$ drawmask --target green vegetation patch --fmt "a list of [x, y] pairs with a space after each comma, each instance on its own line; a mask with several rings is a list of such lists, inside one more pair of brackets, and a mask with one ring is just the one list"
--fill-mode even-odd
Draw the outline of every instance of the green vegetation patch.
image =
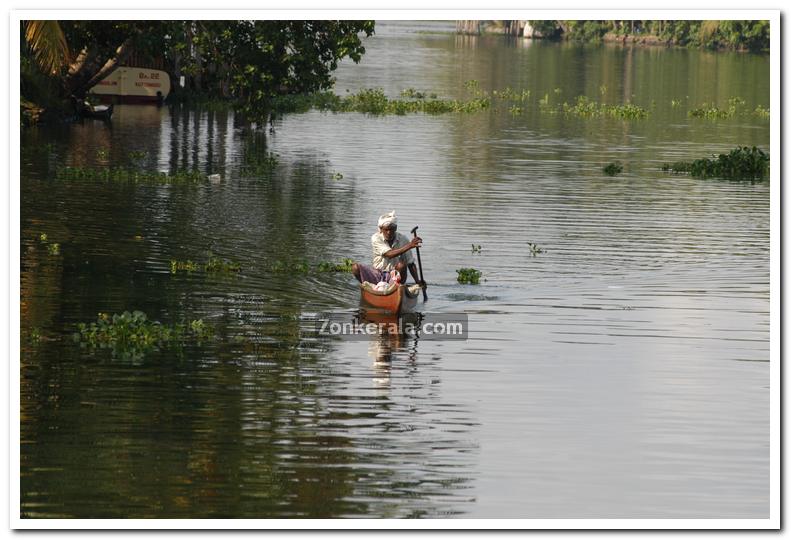
[[457, 270], [457, 282], [464, 284], [479, 284], [482, 272], [476, 269], [472, 268], [462, 268]]
[[55, 256], [60, 255], [60, 244], [58, 243], [50, 242], [47, 233], [41, 233], [38, 239], [40, 244], [46, 247], [49, 254]]
[[621, 163], [616, 161], [608, 164], [603, 167], [603, 171], [606, 175], [611, 176], [615, 176], [623, 171], [623, 167]]
[[207, 175], [196, 171], [177, 171], [171, 174], [163, 172], [149, 172], [120, 167], [115, 168], [62, 167], [56, 171], [56, 178], [61, 180], [119, 182], [137, 184], [193, 184], [207, 181]]
[[685, 173], [698, 178], [718, 177], [729, 179], [763, 179], [768, 177], [770, 160], [768, 154], [754, 146], [752, 148], [746, 147], [739, 147], [726, 154], [696, 160], [689, 162], [678, 162], [671, 164], [666, 164], [662, 167], [663, 171], [675, 173]]
[[349, 258], [344, 258], [340, 263], [336, 263], [328, 261], [323, 261], [313, 266], [306, 261], [301, 259], [290, 261], [286, 261], [278, 260], [271, 264], [270, 271], [274, 273], [307, 274], [314, 272], [320, 273], [343, 272], [351, 272], [354, 261]]
[[375, 115], [403, 115], [416, 113], [433, 114], [456, 113], [469, 113], [481, 111], [490, 107], [492, 101], [487, 97], [475, 97], [469, 100], [440, 99], [433, 93], [427, 94], [410, 88], [401, 93], [407, 99], [389, 99], [381, 88], [374, 89], [364, 89], [346, 96], [339, 96], [329, 92], [320, 92], [311, 94], [282, 96], [273, 102], [273, 109], [279, 112], [303, 112], [314, 109], [339, 113], [344, 112], [357, 112]]
[[187, 323], [171, 325], [164, 325], [157, 321], [152, 321], [141, 311], [126, 311], [121, 314], [110, 315], [106, 313], [99, 313], [96, 322], [77, 324], [77, 332], [73, 334], [73, 339], [83, 347], [111, 349], [114, 356], [119, 355], [125, 358], [139, 359], [147, 352], [171, 344], [182, 344], [188, 341], [200, 342], [213, 337], [213, 329], [204, 323], [203, 319], [193, 320]]
[[352, 264], [354, 263], [353, 259], [345, 258], [341, 263], [321, 262], [318, 264], [317, 269], [318, 272], [351, 272], [352, 268]]
[[763, 105], [759, 105], [754, 109], [753, 114], [761, 118], [767, 118], [767, 120], [770, 116], [770, 111], [769, 109], [762, 106]]
[[732, 118], [734, 116], [739, 112], [740, 108], [744, 106], [745, 102], [743, 99], [737, 96], [729, 99], [728, 104], [726, 108], [721, 108], [713, 104], [709, 104], [705, 103], [700, 107], [692, 109], [688, 112], [688, 116], [692, 118], [702, 118], [712, 120]]
[[195, 262], [190, 260], [180, 261], [174, 259], [170, 261], [171, 274], [175, 274], [181, 271], [191, 272], [199, 270], [199, 265]]
[[241, 265], [237, 262], [216, 257], [211, 257], [204, 266], [204, 270], [208, 273], [236, 273], [241, 271]]
[[189, 259], [181, 261], [174, 259], [170, 260], [170, 270], [173, 275], [179, 272], [185, 272], [190, 273], [202, 269], [207, 273], [217, 274], [222, 273], [228, 274], [233, 273], [237, 273], [241, 271], [241, 265], [237, 262], [231, 260], [210, 256], [208, 260], [205, 264], [201, 265]]
[[555, 110], [564, 114], [577, 116], [585, 118], [594, 117], [609, 117], [625, 119], [643, 119], [648, 117], [648, 111], [642, 107], [629, 103], [621, 105], [613, 105], [596, 102], [585, 96], [578, 96], [576, 102], [572, 104], [565, 102]]

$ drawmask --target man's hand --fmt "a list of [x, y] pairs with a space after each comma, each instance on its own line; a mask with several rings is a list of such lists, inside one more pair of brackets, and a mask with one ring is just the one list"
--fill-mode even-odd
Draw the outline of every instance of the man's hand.
[[419, 237], [415, 236], [409, 243], [410, 249], [415, 248], [421, 247], [422, 243], [422, 239]]

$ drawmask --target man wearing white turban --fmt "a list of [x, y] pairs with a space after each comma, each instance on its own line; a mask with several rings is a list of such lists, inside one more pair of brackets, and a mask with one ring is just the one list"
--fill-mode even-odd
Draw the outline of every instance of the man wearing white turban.
[[361, 263], [353, 263], [352, 272], [359, 282], [367, 281], [373, 284], [383, 281], [390, 282], [390, 272], [395, 269], [400, 275], [402, 285], [406, 283], [408, 268], [415, 282], [425, 287], [425, 283], [420, 280], [411, 250], [422, 246], [422, 238], [416, 237], [410, 240], [404, 235], [397, 232], [397, 218], [394, 210], [380, 216], [378, 222], [379, 230], [371, 236], [373, 259], [373, 265], [369, 266]]

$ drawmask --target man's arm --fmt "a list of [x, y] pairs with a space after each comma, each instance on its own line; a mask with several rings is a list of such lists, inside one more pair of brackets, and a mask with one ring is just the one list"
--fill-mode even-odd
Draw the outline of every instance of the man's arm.
[[397, 257], [411, 249], [421, 246], [422, 239], [418, 237], [414, 237], [409, 243], [399, 248], [395, 248], [388, 251], [382, 255], [387, 258], [392, 258]]

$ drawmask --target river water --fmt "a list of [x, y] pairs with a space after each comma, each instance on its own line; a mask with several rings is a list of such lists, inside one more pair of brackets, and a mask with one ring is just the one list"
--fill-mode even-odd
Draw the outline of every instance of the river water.
[[[662, 163], [695, 159], [743, 145], [769, 147], [769, 120], [747, 113], [719, 121], [688, 118], [688, 109], [740, 96], [744, 112], [769, 104], [769, 60], [765, 55], [523, 42], [498, 36], [462, 37], [450, 33], [453, 23], [379, 23], [360, 65], [343, 63], [337, 73], [337, 93], [380, 86], [392, 98], [408, 87], [450, 98], [466, 97], [465, 82], [475, 78], [484, 90], [531, 90], [522, 113], [500, 106], [473, 114], [382, 116], [312, 112], [284, 116], [259, 134], [250, 133], [227, 112], [117, 105], [113, 121], [29, 129], [22, 133], [21, 220], [21, 508], [24, 517], [247, 517], [766, 518], [769, 509], [769, 183], [695, 179], [661, 172]], [[346, 256], [370, 263], [370, 240], [379, 214], [396, 208], [402, 233], [419, 224], [429, 301], [418, 305], [426, 320], [464, 313], [469, 321], [467, 340], [432, 340], [406, 335], [376, 336], [354, 341], [316, 335], [309, 320], [326, 311], [353, 318], [360, 296], [349, 273], [286, 274], [268, 271], [276, 260], [339, 261]], [[165, 324], [201, 318], [217, 330], [209, 342], [164, 348], [131, 358], [73, 343], [76, 324], [134, 308]], [[59, 165], [94, 167], [130, 163], [147, 170], [197, 169], [222, 175], [218, 183], [155, 186], [55, 179]], [[610, 103], [632, 102], [651, 110], [648, 120], [585, 118], [540, 112], [537, 99], [572, 100], [579, 94]], [[170, 272], [171, 259], [204, 262], [211, 254], [240, 262], [240, 275]], [[241, 174], [243, 155], [264, 147], [279, 156], [272, 174]], [[483, 272], [480, 285], [459, 285], [455, 271], [467, 266]], [[601, 167], [617, 159], [625, 168], [619, 176], [607, 177]], [[43, 233], [61, 248], [52, 256], [37, 238]]]

